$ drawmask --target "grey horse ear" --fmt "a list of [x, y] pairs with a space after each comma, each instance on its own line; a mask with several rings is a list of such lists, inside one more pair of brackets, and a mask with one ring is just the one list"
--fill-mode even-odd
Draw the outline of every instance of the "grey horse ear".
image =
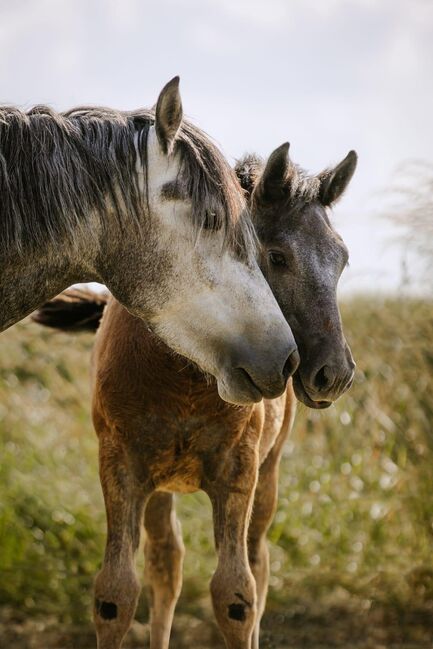
[[169, 155], [172, 151], [177, 134], [181, 125], [183, 114], [182, 104], [179, 89], [179, 77], [176, 76], [164, 86], [159, 96], [156, 107], [155, 116], [155, 126], [158, 140], [164, 152]]
[[289, 143], [285, 142], [273, 151], [268, 160], [259, 183], [259, 191], [261, 199], [271, 201], [280, 198], [284, 195], [284, 189], [287, 183], [287, 176], [290, 163], [288, 155], [289, 147]]
[[351, 150], [345, 158], [332, 170], [326, 171], [319, 175], [321, 183], [319, 194], [319, 199], [323, 206], [328, 206], [335, 202], [343, 193], [350, 181], [355, 171], [357, 164], [357, 155], [355, 151]]

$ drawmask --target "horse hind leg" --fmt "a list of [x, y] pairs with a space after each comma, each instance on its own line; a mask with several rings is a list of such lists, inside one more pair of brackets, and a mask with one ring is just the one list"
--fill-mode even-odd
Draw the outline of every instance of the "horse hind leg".
[[269, 578], [269, 552], [266, 536], [273, 519], [277, 503], [278, 493], [278, 474], [280, 453], [278, 448], [273, 450], [276, 452], [271, 452], [260, 469], [254, 500], [253, 511], [248, 532], [248, 546], [249, 562], [256, 582], [257, 592], [257, 617], [252, 640], [252, 649], [259, 649], [260, 622], [265, 609]]
[[150, 649], [168, 649], [171, 630], [175, 607], [181, 590], [183, 560], [185, 552], [181, 532], [180, 524], [176, 516], [174, 505], [174, 498], [172, 494], [161, 492], [155, 492], [148, 501], [144, 516], [144, 523], [146, 532], [145, 551], [145, 573], [149, 596], [150, 606]]
[[215, 538], [218, 555], [218, 565], [211, 582], [211, 594], [215, 617], [228, 649], [250, 649], [252, 636], [256, 617], [256, 585], [249, 563], [247, 549], [247, 532], [257, 474], [257, 457], [254, 450], [246, 447], [237, 450], [238, 456], [235, 461], [236, 475], [229, 480], [229, 484], [217, 484], [207, 491], [211, 500], [213, 509]]
[[135, 554], [139, 544], [144, 505], [148, 495], [138, 488], [128, 470], [128, 465], [122, 448], [113, 436], [101, 434], [100, 439], [100, 473], [107, 515], [107, 540], [103, 565], [95, 580], [94, 599], [94, 619], [96, 628], [98, 649], [119, 649], [133, 619], [140, 590], [140, 586], [135, 573], [134, 562]]

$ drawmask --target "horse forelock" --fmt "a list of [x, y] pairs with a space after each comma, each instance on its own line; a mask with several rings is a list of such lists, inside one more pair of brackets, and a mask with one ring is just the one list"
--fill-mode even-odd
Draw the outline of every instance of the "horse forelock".
[[188, 121], [184, 120], [178, 138], [178, 145], [182, 159], [181, 173], [194, 209], [192, 215], [197, 231], [223, 229], [225, 244], [235, 250], [242, 257], [248, 260], [255, 257], [257, 245], [255, 233], [249, 214], [246, 198], [235, 173], [218, 148], [206, 134]]
[[[294, 204], [309, 203], [318, 200], [321, 181], [319, 177], [311, 174], [295, 163], [290, 160], [288, 164], [282, 190], [282, 196], [281, 200], [289, 207]], [[250, 196], [258, 184], [266, 164], [263, 158], [255, 154], [246, 154], [235, 164], [235, 171], [242, 187]]]
[[234, 169], [242, 189], [246, 192], [247, 196], [251, 195], [264, 168], [264, 162], [261, 157], [253, 153], [249, 154], [246, 154], [236, 162]]
[[296, 202], [310, 203], [319, 199], [320, 180], [317, 176], [309, 174], [308, 172], [298, 165], [290, 161], [286, 181], [288, 188], [288, 197], [291, 202]]
[[[27, 112], [14, 107], [0, 107], [0, 251], [44, 244], [60, 235], [73, 236], [78, 226], [85, 226], [87, 214], [96, 210], [101, 216], [107, 212], [107, 198], [122, 229], [132, 224], [137, 228], [147, 210], [147, 199], [140, 190], [137, 169], [137, 151], [141, 168], [147, 173], [147, 134], [154, 121], [154, 111], [143, 109], [129, 112], [97, 107], [77, 107], [61, 114], [46, 106], [36, 106]], [[180, 172], [188, 188], [192, 206], [192, 220], [196, 230], [224, 228], [226, 242], [246, 256], [254, 255], [254, 236], [249, 218], [245, 216], [245, 203], [236, 177], [219, 150], [205, 134], [189, 122], [184, 121], [178, 135], [177, 148], [180, 155]]]

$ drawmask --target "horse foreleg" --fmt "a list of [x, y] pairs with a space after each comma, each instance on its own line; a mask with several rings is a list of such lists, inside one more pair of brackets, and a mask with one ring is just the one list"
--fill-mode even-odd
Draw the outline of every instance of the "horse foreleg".
[[258, 460], [255, 450], [246, 446], [234, 450], [232, 476], [224, 476], [224, 481], [208, 491], [213, 508], [215, 538], [218, 555], [218, 565], [211, 582], [211, 595], [216, 619], [228, 649], [251, 649], [251, 639], [256, 617], [256, 587], [254, 578], [249, 565], [247, 547], [247, 532], [257, 475]]
[[100, 475], [107, 515], [107, 540], [103, 565], [95, 581], [94, 617], [96, 629], [98, 649], [120, 649], [123, 639], [129, 628], [134, 615], [140, 590], [134, 567], [134, 557], [139, 544], [144, 505], [146, 500], [146, 494], [135, 482], [131, 474], [125, 454], [121, 444], [114, 436], [101, 434], [100, 439]]
[[248, 549], [250, 565], [256, 582], [257, 592], [257, 617], [253, 634], [252, 649], [259, 649], [260, 622], [265, 608], [269, 577], [269, 553], [266, 535], [273, 519], [277, 503], [278, 491], [278, 478], [279, 454], [271, 452], [260, 468], [257, 486], [255, 492], [253, 511], [248, 532]]
[[175, 512], [173, 495], [168, 493], [155, 492], [147, 503], [144, 516], [144, 522], [146, 533], [145, 550], [145, 573], [149, 591], [150, 609], [150, 649], [168, 649], [171, 629], [175, 607], [182, 587], [182, 571], [184, 551], [180, 525]]

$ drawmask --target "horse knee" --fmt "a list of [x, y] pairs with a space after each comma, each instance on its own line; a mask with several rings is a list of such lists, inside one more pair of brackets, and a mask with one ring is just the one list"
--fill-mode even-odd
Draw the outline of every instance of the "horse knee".
[[240, 622], [245, 622], [254, 614], [256, 606], [256, 592], [254, 580], [252, 578], [239, 580], [238, 583], [233, 583], [216, 573], [212, 579], [210, 588], [213, 604], [217, 618], [233, 620]]
[[119, 570], [112, 569], [109, 565], [106, 565], [97, 576], [95, 581], [94, 596], [94, 615], [96, 623], [116, 622], [129, 625], [135, 612], [138, 598], [140, 591], [140, 585], [134, 571], [129, 569]]
[[251, 572], [247, 567], [243, 568], [238, 566], [235, 571], [232, 566], [222, 568], [217, 570], [212, 579], [210, 588], [215, 616], [228, 647], [249, 647], [250, 638], [255, 624], [257, 609], [257, 600], [255, 582]]

